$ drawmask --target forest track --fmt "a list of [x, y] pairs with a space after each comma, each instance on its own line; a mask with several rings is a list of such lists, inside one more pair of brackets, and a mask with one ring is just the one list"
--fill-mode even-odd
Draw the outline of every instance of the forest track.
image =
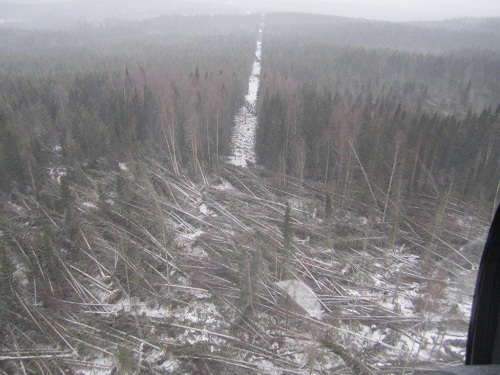
[[256, 164], [255, 145], [255, 136], [257, 124], [257, 118], [255, 110], [260, 82], [261, 61], [262, 43], [261, 39], [263, 23], [259, 32], [259, 36], [257, 43], [254, 61], [252, 67], [252, 72], [249, 78], [248, 91], [245, 97], [245, 102], [236, 115], [234, 119], [234, 127], [232, 141], [232, 152], [228, 162], [237, 166], [246, 167], [250, 164]]

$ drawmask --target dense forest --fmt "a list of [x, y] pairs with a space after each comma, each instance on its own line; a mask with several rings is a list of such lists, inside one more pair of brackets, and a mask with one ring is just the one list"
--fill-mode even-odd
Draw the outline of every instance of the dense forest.
[[[320, 18], [323, 22], [316, 22], [315, 18], [274, 15], [268, 17], [264, 48], [259, 124], [257, 146], [261, 163], [279, 173], [331, 182], [343, 189], [348, 189], [360, 163], [372, 184], [388, 191], [393, 181], [400, 180], [405, 193], [428, 191], [438, 194], [452, 186], [458, 195], [481, 204], [491, 204], [498, 201], [498, 182], [500, 178], [500, 154], [494, 151], [500, 147], [500, 75], [500, 55], [492, 34], [491, 42], [480, 33], [463, 38], [445, 27], [443, 35], [423, 26], [399, 26], [391, 24], [364, 22], [360, 25], [351, 21], [328, 17]], [[387, 47], [395, 38], [396, 42], [392, 49]], [[466, 49], [476, 44], [475, 50]], [[416, 52], [420, 49], [434, 52]], [[489, 49], [477, 49], [485, 45]], [[482, 39], [479, 44], [474, 38]]]
[[[301, 14], [255, 14], [227, 16], [168, 16], [139, 21], [102, 20], [54, 30], [7, 25], [0, 26], [0, 374], [330, 374], [397, 374], [463, 361], [473, 284], [488, 223], [500, 197], [500, 52], [498, 19], [474, 19], [400, 24]], [[257, 121], [256, 134], [243, 133], [247, 148], [255, 137], [256, 164], [233, 165], [235, 122], [244, 127], [250, 119]], [[256, 107], [248, 98], [257, 92]]]
[[7, 29], [1, 32], [3, 51], [1, 59], [0, 136], [2, 141], [0, 171], [3, 192], [9, 192], [15, 184], [21, 191], [28, 187], [35, 191], [42, 189], [54, 148], [59, 148], [75, 174], [83, 167], [105, 160], [137, 160], [148, 155], [163, 155], [173, 166], [190, 164], [191, 169], [197, 171], [199, 161], [210, 164], [229, 152], [232, 118], [241, 104], [250, 70], [255, 38], [253, 34], [259, 19], [253, 17], [202, 17], [180, 18], [170, 17], [145, 23], [111, 25], [105, 28], [94, 28], [87, 26], [71, 31], [42, 31], [34, 35], [30, 32]]

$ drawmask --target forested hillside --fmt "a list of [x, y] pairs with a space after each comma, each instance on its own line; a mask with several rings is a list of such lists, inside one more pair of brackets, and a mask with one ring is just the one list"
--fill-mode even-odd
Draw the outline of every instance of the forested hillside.
[[[397, 374], [463, 361], [474, 280], [491, 214], [500, 199], [500, 62], [497, 20], [457, 20], [440, 23], [393, 24], [333, 17], [292, 14], [233, 16], [172, 16], [140, 21], [106, 21], [58, 30], [27, 30], [5, 25], [0, 28], [0, 373], [11, 374], [364, 374]], [[239, 146], [258, 159], [232, 162]], [[258, 120], [256, 135], [248, 130]]]

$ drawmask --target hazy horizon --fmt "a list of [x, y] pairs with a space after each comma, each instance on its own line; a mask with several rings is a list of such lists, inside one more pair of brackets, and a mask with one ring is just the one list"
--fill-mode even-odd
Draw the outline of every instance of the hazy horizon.
[[[500, 2], [491, 0], [481, 0], [477, 1], [465, 0], [410, 0], [403, 2], [395, 0], [315, 0], [311, 1], [295, 0], [288, 1], [280, 0], [271, 2], [262, 0], [257, 0], [250, 2], [246, 0], [183, 0], [168, 4], [158, 0], [151, 0], [139, 2], [127, 0], [88, 1], [72, 0], [0, 0], [0, 6], [9, 4], [20, 5], [30, 5], [51, 4], [51, 8], [60, 4], [79, 3], [79, 13], [87, 7], [90, 12], [98, 8], [101, 12], [99, 16], [130, 18], [136, 16], [143, 18], [175, 13], [198, 14], [205, 13], [224, 14], [233, 13], [282, 11], [325, 14], [349, 17], [401, 22], [410, 21], [433, 21], [457, 18], [484, 17], [500, 17]], [[0, 18], [9, 18], [4, 16], [0, 13]]]

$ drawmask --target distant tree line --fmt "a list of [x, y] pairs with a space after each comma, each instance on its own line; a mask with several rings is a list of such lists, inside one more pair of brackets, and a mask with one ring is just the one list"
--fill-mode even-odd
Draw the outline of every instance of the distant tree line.
[[408, 22], [404, 23], [359, 19], [335, 16], [294, 13], [274, 13], [266, 15], [266, 29], [271, 35], [296, 37], [295, 41], [300, 42], [306, 40], [317, 43], [327, 43], [342, 46], [348, 45], [370, 49], [393, 49], [426, 53], [465, 49], [479, 49], [500, 50], [500, 42], [498, 38], [500, 31], [500, 18], [469, 18], [430, 22]]
[[[373, 35], [363, 44], [352, 43], [348, 40], [338, 40], [337, 24], [299, 24], [284, 26], [274, 24], [271, 16], [267, 23], [263, 46], [263, 74], [270, 73], [320, 86], [345, 95], [351, 103], [359, 97], [369, 95], [394, 97], [420, 109], [464, 116], [468, 110], [480, 111], [491, 106], [495, 108], [500, 102], [500, 77], [497, 73], [500, 69], [500, 49], [493, 50], [473, 48], [465, 42], [453, 49], [451, 45], [443, 44], [441, 49], [433, 53], [411, 50], [412, 42], [408, 41], [407, 48], [401, 47], [393, 40], [404, 32], [405, 25], [391, 25], [393, 37], [389, 34], [380, 36], [377, 24], [373, 25]], [[381, 48], [376, 48], [377, 44], [370, 44], [370, 40], [377, 37], [383, 38], [385, 45]], [[433, 34], [438, 40], [442, 31], [435, 29]], [[416, 29], [421, 32], [427, 28]], [[395, 44], [390, 49], [391, 41]], [[361, 29], [364, 23], [360, 21]]]

